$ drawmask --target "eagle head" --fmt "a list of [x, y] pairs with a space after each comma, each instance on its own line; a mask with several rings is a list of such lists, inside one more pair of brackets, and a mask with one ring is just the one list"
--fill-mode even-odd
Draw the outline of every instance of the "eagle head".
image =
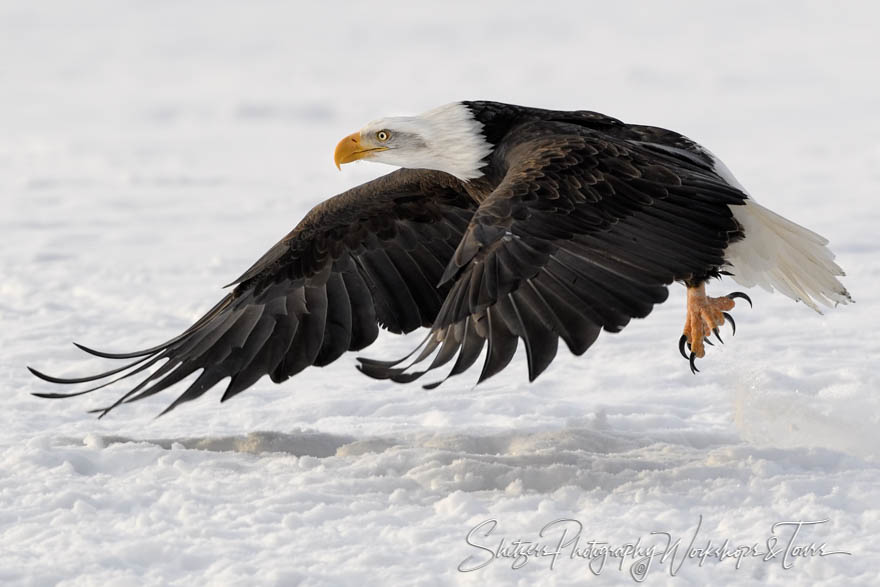
[[439, 170], [450, 174], [464, 181], [480, 177], [488, 155], [492, 152], [492, 146], [482, 133], [483, 125], [474, 116], [471, 110], [460, 101], [439, 107], [416, 116], [389, 117], [371, 121], [358, 131], [347, 136], [340, 141], [335, 149], [334, 160], [338, 168], [343, 164], [363, 159], [407, 168]]

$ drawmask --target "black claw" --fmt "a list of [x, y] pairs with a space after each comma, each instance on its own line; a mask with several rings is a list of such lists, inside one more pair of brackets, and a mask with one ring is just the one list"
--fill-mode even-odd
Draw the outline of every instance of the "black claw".
[[679, 342], [679, 349], [682, 356], [687, 360], [688, 358], [687, 354], [685, 352], [685, 344], [687, 340], [687, 336], [683, 334], [680, 339]]
[[732, 299], [740, 298], [743, 299], [749, 303], [750, 307], [754, 307], [753, 306], [752, 302], [749, 296], [744, 293], [740, 292], [732, 292], [725, 297]]
[[725, 312], [723, 312], [723, 317], [731, 323], [732, 331], [732, 335], [735, 335], [736, 329], [736, 324], [733, 318], [729, 313]]
[[700, 371], [696, 368], [695, 363], [696, 356], [693, 352], [690, 354], [689, 361], [691, 370], [693, 374], [695, 374]]
[[721, 338], [717, 327], [715, 327], [714, 329], [713, 327], [713, 332], [717, 339], [723, 344], [724, 342]]
[[714, 346], [714, 345], [709, 338], [705, 337], [704, 338], [704, 343], [709, 345], [710, 346]]

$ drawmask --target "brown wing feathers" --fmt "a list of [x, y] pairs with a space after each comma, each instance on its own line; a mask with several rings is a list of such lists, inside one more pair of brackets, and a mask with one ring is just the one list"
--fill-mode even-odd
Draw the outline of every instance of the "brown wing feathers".
[[[114, 354], [82, 349], [107, 358], [138, 358], [134, 363], [94, 376], [69, 379], [54, 378], [32, 370], [39, 377], [57, 383], [101, 382], [100, 387], [144, 372], [158, 364], [162, 364], [115, 403], [99, 411], [103, 415], [121, 403], [133, 401], [158, 393], [196, 372], [201, 372], [165, 411], [198, 397], [226, 377], [230, 379], [222, 400], [230, 399], [268, 373], [273, 381], [282, 381], [311, 365], [327, 365], [346, 351], [364, 348], [377, 337], [379, 324], [394, 332], [406, 332], [432, 324], [448, 287], [435, 287], [476, 206], [455, 179], [439, 172], [401, 170], [332, 198], [312, 211], [300, 225], [236, 281], [236, 289], [185, 333], [160, 346], [134, 353]], [[90, 391], [69, 394], [39, 394], [44, 397], [66, 397]]]

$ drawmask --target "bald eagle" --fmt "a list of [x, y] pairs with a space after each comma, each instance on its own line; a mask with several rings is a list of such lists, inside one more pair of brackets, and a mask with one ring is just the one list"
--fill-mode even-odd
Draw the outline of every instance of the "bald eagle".
[[668, 297], [668, 285], [678, 281], [687, 287], [686, 321], [678, 346], [694, 373], [711, 335], [729, 321], [736, 299], [751, 300], [741, 292], [710, 298], [705, 291], [708, 278], [729, 275], [740, 284], [776, 290], [815, 309], [851, 302], [825, 239], [759, 205], [710, 151], [678, 133], [657, 127], [629, 124], [593, 111], [556, 111], [485, 101], [450, 103], [417, 116], [376, 119], [339, 142], [334, 153], [336, 166], [363, 159], [403, 167], [318, 204], [294, 229], [237, 279], [233, 290], [182, 334], [152, 348], [128, 353], [107, 353], [76, 345], [95, 356], [128, 361], [118, 368], [83, 378], [58, 378], [30, 369], [38, 377], [56, 384], [99, 383], [96, 387], [73, 393], [38, 393], [51, 398], [80, 395], [130, 377], [142, 377], [136, 386], [99, 412], [102, 417], [118, 405], [154, 395], [200, 370], [198, 377], [161, 413], [200, 396], [224, 378], [230, 378], [221, 401], [231, 398], [267, 375], [278, 384], [311, 365], [326, 366], [347, 351], [363, 350], [377, 338], [379, 326], [398, 334], [428, 327], [426, 339], [406, 358], [396, 362], [360, 358], [359, 370], [372, 377], [407, 383], [455, 359], [448, 376], [460, 374], [473, 365], [487, 346], [479, 382], [497, 374], [511, 362], [520, 339], [524, 344], [530, 382], [540, 375], [555, 358], [560, 337], [575, 356], [584, 353], [603, 331], [618, 332], [633, 318], [643, 318]]

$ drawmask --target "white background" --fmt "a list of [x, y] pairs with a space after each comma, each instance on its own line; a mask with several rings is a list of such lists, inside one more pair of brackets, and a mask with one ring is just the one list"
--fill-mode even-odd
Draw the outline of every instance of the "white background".
[[[469, 528], [492, 517], [500, 524], [486, 542], [536, 538], [541, 526], [560, 517], [582, 522], [584, 540], [651, 543], [651, 531], [668, 531], [687, 545], [702, 514], [699, 540], [763, 546], [777, 520], [830, 520], [803, 533], [799, 542], [853, 553], [798, 560], [786, 571], [779, 560], [685, 562], [675, 577], [658, 561], [649, 573], [649, 584], [880, 584], [880, 426], [877, 209], [880, 190], [880, 81], [877, 3], [737, 2], [318, 3], [106, 0], [81, 2], [0, 2], [0, 583], [45, 585], [237, 584], [332, 585], [627, 583], [630, 560], [593, 578], [583, 560], [533, 559], [517, 571], [504, 559], [465, 575], [455, 569], [466, 557], [486, 554], [464, 543]], [[97, 420], [85, 410], [109, 404], [125, 386], [66, 401], [34, 399], [30, 392], [59, 391], [27, 374], [25, 364], [68, 377], [110, 367], [73, 349], [71, 339], [112, 352], [151, 346], [180, 332], [223, 295], [219, 287], [236, 277], [320, 200], [390, 169], [365, 163], [335, 170], [331, 154], [337, 140], [379, 116], [414, 113], [459, 99], [489, 99], [559, 109], [588, 109], [681, 131], [714, 150], [761, 203], [829, 237], [856, 303], [820, 315], [777, 294], [752, 290], [755, 309], [737, 308], [738, 335], [711, 349], [694, 377], [676, 349], [684, 317], [682, 288], [674, 285], [669, 301], [616, 335], [604, 334], [583, 358], [564, 351], [536, 384], [527, 385], [524, 359], [478, 388], [472, 372], [431, 391], [369, 380], [355, 371], [353, 355], [277, 386], [266, 380], [222, 406], [221, 387], [157, 420], [153, 418], [174, 396], [171, 390]], [[365, 355], [384, 359], [405, 351], [416, 341], [384, 337]], [[736, 288], [730, 281], [712, 284], [715, 295]]]

